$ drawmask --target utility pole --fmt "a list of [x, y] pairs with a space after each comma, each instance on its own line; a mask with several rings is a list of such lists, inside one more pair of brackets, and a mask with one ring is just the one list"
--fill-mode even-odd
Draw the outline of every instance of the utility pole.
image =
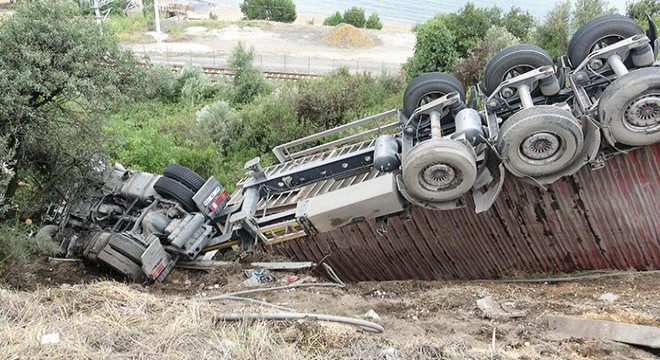
[[162, 36], [161, 32], [160, 19], [160, 14], [158, 0], [154, 0], [155, 21], [156, 31], [156, 35], [157, 43], [160, 44], [161, 42], [161, 36]]

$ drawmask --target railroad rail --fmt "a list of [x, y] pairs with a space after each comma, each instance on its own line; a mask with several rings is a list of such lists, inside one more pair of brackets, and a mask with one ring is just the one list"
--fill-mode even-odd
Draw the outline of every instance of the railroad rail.
[[[273, 80], [284, 80], [295, 81], [316, 78], [321, 76], [317, 74], [275, 71], [262, 71], [265, 78]], [[232, 78], [237, 74], [233, 70], [225, 68], [217, 67], [201, 66], [203, 73], [209, 76], [214, 80], [220, 77], [227, 78]], [[178, 73], [183, 69], [183, 65], [177, 64], [168, 64], [171, 66], [173, 73]]]

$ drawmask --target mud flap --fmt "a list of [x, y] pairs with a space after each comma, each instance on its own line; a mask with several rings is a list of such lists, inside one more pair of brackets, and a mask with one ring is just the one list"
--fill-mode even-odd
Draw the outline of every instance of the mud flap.
[[492, 147], [488, 147], [486, 154], [486, 164], [479, 173], [472, 191], [473, 200], [475, 205], [475, 212], [478, 213], [484, 212], [490, 209], [497, 198], [503, 187], [506, 172], [503, 164], [498, 154]]
[[152, 235], [150, 238], [151, 242], [141, 257], [142, 265], [142, 270], [149, 280], [161, 282], [167, 277], [172, 270], [175, 264], [175, 262], [163, 248], [158, 238]]

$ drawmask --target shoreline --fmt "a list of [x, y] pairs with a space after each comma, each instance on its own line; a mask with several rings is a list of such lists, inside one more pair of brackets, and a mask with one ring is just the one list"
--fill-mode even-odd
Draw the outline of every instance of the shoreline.
[[[243, 19], [243, 14], [239, 7], [221, 6], [215, 6], [212, 4], [204, 3], [208, 5], [200, 8], [195, 7], [193, 12], [189, 13], [187, 17], [192, 20], [209, 19], [210, 12], [217, 16], [217, 20], [237, 22]], [[323, 26], [323, 20], [333, 14], [307, 14], [297, 13], [297, 18], [292, 24], [296, 25]], [[412, 32], [413, 25], [410, 24], [381, 20], [383, 27], [380, 31], [391, 32]], [[183, 1], [183, 3], [192, 4], [199, 4], [199, 2]]]

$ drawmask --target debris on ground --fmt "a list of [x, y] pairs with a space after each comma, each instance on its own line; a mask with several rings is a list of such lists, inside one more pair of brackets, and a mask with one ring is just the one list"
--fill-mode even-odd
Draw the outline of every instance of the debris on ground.
[[492, 296], [488, 296], [477, 300], [477, 305], [485, 318], [494, 319], [515, 318], [522, 317], [526, 316], [526, 313], [527, 312], [515, 309], [512, 303], [505, 303], [501, 305], [493, 300]]
[[259, 284], [274, 282], [275, 278], [273, 274], [269, 271], [265, 269], [260, 269], [258, 270], [249, 270], [245, 272], [247, 279], [243, 283], [247, 286], [252, 286], [250, 287], [261, 285]]
[[368, 312], [363, 315], [363, 317], [368, 318], [374, 320], [380, 320], [380, 317], [378, 313], [377, 313], [372, 309], [371, 308]]
[[308, 269], [314, 267], [316, 264], [312, 262], [253, 262], [250, 266], [257, 268], [261, 268], [271, 270], [299, 270]]
[[41, 345], [56, 344], [60, 343], [60, 333], [56, 332], [52, 333], [48, 333], [41, 336], [41, 342], [40, 340]]
[[329, 45], [344, 48], [370, 48], [375, 45], [375, 41], [361, 30], [349, 24], [341, 24], [325, 32], [323, 36], [324, 42]]
[[591, 338], [614, 341], [656, 349], [660, 349], [660, 327], [655, 327], [600, 320], [595, 320], [553, 315], [549, 315], [548, 321], [551, 328], [561, 333], [572, 337], [585, 338]]
[[611, 293], [606, 293], [602, 295], [599, 298], [600, 301], [604, 301], [607, 302], [612, 303], [619, 299], [619, 296], [616, 295]]

